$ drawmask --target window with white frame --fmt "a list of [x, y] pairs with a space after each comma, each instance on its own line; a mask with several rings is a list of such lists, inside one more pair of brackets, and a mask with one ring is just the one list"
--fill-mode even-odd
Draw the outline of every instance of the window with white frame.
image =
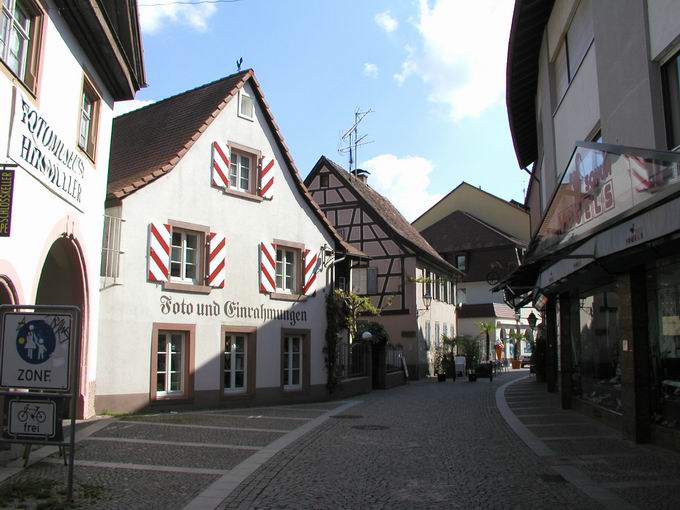
[[435, 322], [435, 338], [434, 343], [436, 348], [438, 349], [441, 345], [440, 329], [440, 325], [439, 322]]
[[232, 150], [231, 153], [229, 179], [230, 188], [245, 192], [251, 192], [253, 178], [254, 162], [254, 158], [247, 154]]
[[100, 98], [92, 85], [87, 78], [84, 77], [81, 97], [78, 146], [94, 161], [97, 138], [99, 110]]
[[29, 0], [1, 0], [0, 5], [1, 9], [0, 16], [0, 58], [19, 79], [31, 90], [35, 92], [39, 51], [38, 50], [42, 12], [34, 2]]
[[177, 395], [184, 393], [184, 359], [186, 347], [186, 333], [174, 331], [160, 331], [157, 338], [156, 371], [156, 395], [159, 397]]
[[364, 267], [362, 268], [352, 268], [352, 291], [360, 295], [366, 295], [377, 294], [378, 290], [378, 269], [374, 267]]
[[120, 248], [121, 238], [121, 229], [123, 221], [120, 217], [112, 215], [104, 215], [104, 224], [102, 248], [102, 256], [100, 268], [100, 277], [111, 278], [115, 282], [119, 276], [120, 268], [120, 256], [122, 253]]
[[448, 337], [448, 324], [446, 323], [445, 322], [442, 326], [443, 331], [442, 332], [442, 338], [444, 337]]
[[246, 90], [241, 89], [239, 93], [239, 98], [238, 115], [249, 120], [254, 120], [254, 105], [253, 101], [252, 96], [245, 91]]
[[171, 281], [175, 282], [195, 284], [200, 284], [200, 263], [201, 243], [203, 236], [201, 233], [188, 231], [176, 228], [172, 228], [172, 239], [170, 269], [170, 273]]
[[425, 323], [425, 337], [426, 343], [428, 350], [431, 346], [431, 321], [430, 323], [429, 321]]
[[281, 248], [276, 250], [276, 288], [277, 292], [290, 293], [297, 293], [299, 288], [298, 283], [298, 269], [299, 251], [293, 249]]
[[283, 384], [284, 390], [293, 390], [302, 388], [302, 375], [301, 371], [302, 361], [302, 337], [291, 335], [289, 336], [284, 336], [283, 365]]
[[433, 277], [432, 273], [428, 270], [424, 270], [424, 275], [425, 281], [423, 287], [423, 295], [432, 297], [432, 281]]
[[246, 391], [247, 363], [247, 348], [248, 336], [245, 334], [237, 334], [225, 332], [224, 339], [224, 352], [223, 387], [224, 392], [242, 392]]
[[467, 256], [464, 254], [458, 254], [456, 257], [456, 266], [460, 271], [465, 272], [467, 269]]

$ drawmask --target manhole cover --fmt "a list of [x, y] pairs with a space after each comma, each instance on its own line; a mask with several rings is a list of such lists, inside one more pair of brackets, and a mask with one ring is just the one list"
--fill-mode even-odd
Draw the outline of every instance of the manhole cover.
[[385, 430], [389, 428], [390, 427], [379, 425], [357, 425], [359, 426], [355, 426], [351, 427], [354, 429], [363, 430], [370, 430], [368, 431], [375, 430]]
[[543, 481], [550, 483], [566, 483], [566, 480], [559, 474], [541, 474], [540, 477]]
[[331, 418], [338, 419], [359, 419], [363, 418], [363, 416], [350, 414], [341, 414], [337, 415], [332, 415]]

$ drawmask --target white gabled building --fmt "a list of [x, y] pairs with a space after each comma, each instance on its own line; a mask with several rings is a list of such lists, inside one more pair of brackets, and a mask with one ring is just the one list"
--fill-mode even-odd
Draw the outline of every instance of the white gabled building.
[[129, 411], [173, 403], [196, 405], [247, 405], [254, 402], [284, 402], [327, 398], [324, 352], [326, 325], [325, 294], [333, 288], [333, 252], [357, 252], [343, 243], [309, 196], [276, 125], [251, 69], [193, 89], [117, 118], [114, 123], [102, 270], [99, 369], [96, 410]]
[[78, 416], [83, 417], [93, 414], [96, 377], [99, 272], [102, 229], [114, 101], [131, 99], [145, 83], [136, 2], [132, 0], [0, 0], [0, 195], [0, 305], [78, 305], [82, 312], [82, 329]]

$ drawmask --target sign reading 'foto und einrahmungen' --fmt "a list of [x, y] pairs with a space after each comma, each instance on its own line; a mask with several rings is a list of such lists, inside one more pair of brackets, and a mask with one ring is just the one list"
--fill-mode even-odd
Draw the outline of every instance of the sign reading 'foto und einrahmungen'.
[[20, 90], [15, 89], [15, 101], [9, 152], [9, 157], [49, 189], [77, 209], [83, 212], [83, 194], [87, 172], [92, 175], [92, 166], [81, 154], [72, 141], [75, 140], [75, 133], [60, 133], [55, 128], [55, 124], [48, 120]]

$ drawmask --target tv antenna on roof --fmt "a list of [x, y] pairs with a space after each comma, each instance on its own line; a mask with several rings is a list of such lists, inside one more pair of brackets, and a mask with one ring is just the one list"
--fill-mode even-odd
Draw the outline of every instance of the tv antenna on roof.
[[357, 108], [354, 114], [354, 123], [341, 137], [342, 142], [348, 144], [337, 149], [339, 153], [349, 153], [349, 172], [352, 173], [357, 170], [358, 154], [358, 147], [371, 143], [374, 141], [365, 141], [367, 135], [358, 136], [358, 126], [367, 115], [374, 112], [370, 107], [367, 111], [361, 111]]

